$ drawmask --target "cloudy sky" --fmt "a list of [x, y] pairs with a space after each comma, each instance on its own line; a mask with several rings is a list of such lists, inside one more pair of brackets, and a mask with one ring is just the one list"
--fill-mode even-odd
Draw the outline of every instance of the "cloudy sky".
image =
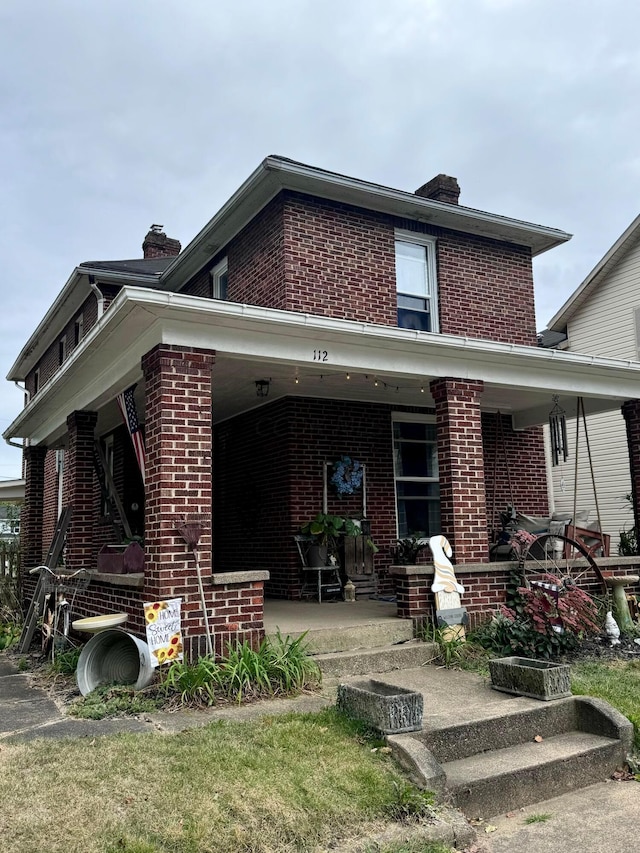
[[[141, 257], [141, 241], [152, 222], [186, 244], [267, 154], [273, 153], [411, 192], [440, 171], [459, 178], [462, 204], [559, 228], [575, 235], [569, 243], [542, 256], [535, 263], [538, 324], [541, 329], [640, 210], [639, 7], [627, 0], [269, 0], [0, 0], [0, 287], [0, 370], [2, 377], [79, 261]], [[22, 394], [9, 382], [0, 387], [0, 433], [22, 408]], [[0, 478], [20, 477], [20, 452], [0, 443]]]

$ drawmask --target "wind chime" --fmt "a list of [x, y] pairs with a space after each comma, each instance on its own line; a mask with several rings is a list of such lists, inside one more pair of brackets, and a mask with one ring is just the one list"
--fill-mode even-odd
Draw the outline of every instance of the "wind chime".
[[558, 465], [561, 457], [563, 462], [566, 462], [568, 458], [568, 449], [565, 411], [559, 405], [559, 397], [555, 394], [552, 399], [554, 404], [549, 416], [549, 423], [551, 447], [552, 463], [554, 467]]

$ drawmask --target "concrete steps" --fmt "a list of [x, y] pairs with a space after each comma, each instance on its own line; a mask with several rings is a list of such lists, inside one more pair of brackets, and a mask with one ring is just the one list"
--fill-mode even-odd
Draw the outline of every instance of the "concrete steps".
[[397, 757], [418, 784], [448, 794], [454, 804], [469, 818], [487, 818], [544, 800], [606, 779], [622, 764], [631, 749], [633, 728], [629, 721], [603, 701], [586, 697], [571, 697], [531, 708], [514, 708], [505, 713], [461, 724], [408, 735], [390, 736], [389, 741]]
[[420, 667], [435, 657], [435, 646], [413, 639], [413, 621], [395, 618], [347, 626], [333, 625], [308, 629], [305, 635], [305, 644], [319, 665], [325, 681], [333, 682], [346, 677]]
[[435, 645], [417, 640], [410, 640], [404, 643], [390, 644], [364, 649], [319, 654], [314, 656], [321, 669], [324, 679], [334, 680], [367, 674], [391, 672], [395, 670], [410, 669], [422, 666], [435, 656]]

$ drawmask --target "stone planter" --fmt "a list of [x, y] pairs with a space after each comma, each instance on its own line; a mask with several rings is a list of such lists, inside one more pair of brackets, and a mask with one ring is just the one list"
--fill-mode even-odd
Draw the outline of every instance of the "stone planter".
[[518, 657], [509, 657], [500, 659], [490, 660], [489, 665], [493, 688], [500, 691], [529, 697], [545, 701], [571, 696], [570, 677], [570, 669], [569, 665]]
[[365, 680], [349, 684], [339, 684], [337, 696], [337, 708], [349, 716], [363, 721], [384, 734], [394, 734], [422, 730], [423, 703], [423, 694], [374, 680]]

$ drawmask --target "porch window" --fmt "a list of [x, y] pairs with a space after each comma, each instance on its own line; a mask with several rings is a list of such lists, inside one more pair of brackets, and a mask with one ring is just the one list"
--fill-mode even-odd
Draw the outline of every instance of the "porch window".
[[439, 332], [437, 308], [437, 290], [435, 248], [436, 243], [434, 238], [406, 231], [396, 230], [395, 255], [398, 314], [398, 325], [402, 328], [431, 332]]
[[402, 538], [413, 535], [430, 536], [440, 533], [440, 502], [439, 479], [435, 417], [401, 415], [393, 418], [393, 431], [394, 461], [398, 537]]
[[227, 258], [216, 265], [211, 271], [212, 298], [216, 299], [227, 300], [228, 265]]
[[76, 318], [74, 325], [74, 346], [78, 345], [82, 339], [84, 335], [84, 319], [83, 314], [79, 314]]
[[65, 335], [59, 339], [58, 346], [58, 362], [61, 366], [65, 360], [67, 356], [67, 340]]

